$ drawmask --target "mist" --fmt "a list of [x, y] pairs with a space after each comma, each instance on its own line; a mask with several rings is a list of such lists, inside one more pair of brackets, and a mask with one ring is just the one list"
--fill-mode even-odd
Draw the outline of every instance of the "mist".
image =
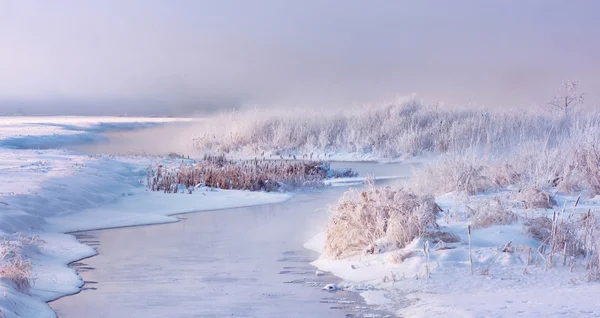
[[175, 1], [104, 1], [100, 2], [0, 0], [0, 114], [85, 115], [162, 115], [181, 116], [258, 105], [288, 107], [343, 107], [415, 93], [421, 98], [438, 101], [448, 105], [473, 105], [498, 108], [542, 105], [553, 96], [562, 81], [568, 79], [578, 80], [589, 106], [595, 107], [600, 91], [600, 39], [599, 2], [591, 0], [571, 2], [561, 1], [380, 1], [375, 4], [362, 1]]

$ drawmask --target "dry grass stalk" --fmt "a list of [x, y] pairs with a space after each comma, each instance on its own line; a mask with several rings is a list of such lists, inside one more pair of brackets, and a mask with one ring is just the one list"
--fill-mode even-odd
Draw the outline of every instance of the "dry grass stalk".
[[428, 282], [430, 277], [430, 256], [429, 241], [427, 241], [424, 243], [423, 250], [425, 255], [426, 265], [425, 263], [426, 269], [426, 282]]
[[468, 248], [469, 256], [470, 272], [472, 276], [474, 272], [473, 269], [472, 250], [471, 239], [471, 225], [468, 225]]
[[491, 267], [499, 257], [501, 254], [502, 253], [508, 252], [511, 246], [512, 242], [513, 241], [510, 241], [500, 249], [494, 257], [486, 267], [482, 269], [481, 274], [484, 275], [489, 275], [489, 271]]

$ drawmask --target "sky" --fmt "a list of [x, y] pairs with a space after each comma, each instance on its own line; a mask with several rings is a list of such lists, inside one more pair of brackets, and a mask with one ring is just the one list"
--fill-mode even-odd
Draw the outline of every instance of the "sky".
[[290, 107], [339, 107], [386, 100], [415, 93], [419, 98], [438, 101], [446, 105], [474, 105], [488, 107], [526, 107], [543, 104], [552, 97], [564, 80], [578, 80], [588, 106], [600, 103], [600, 0], [493, 0], [413, 1], [305, 0], [205, 1], [105, 0], [101, 1], [55, 0], [0, 0], [0, 113], [50, 114], [181, 115], [254, 105]]

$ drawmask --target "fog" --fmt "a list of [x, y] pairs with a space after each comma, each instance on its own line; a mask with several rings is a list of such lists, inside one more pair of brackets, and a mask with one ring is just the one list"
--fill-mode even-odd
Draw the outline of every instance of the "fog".
[[600, 37], [599, 2], [592, 0], [568, 1], [541, 0], [521, 1], [319, 1], [315, 0], [293, 1], [156, 1], [152, 0], [102, 1], [34, 1], [0, 0], [0, 114], [47, 114], [182, 115], [255, 105], [298, 107], [348, 106], [415, 93], [423, 99], [440, 101], [447, 105], [473, 105], [489, 107], [518, 107], [539, 105], [550, 99], [564, 79], [579, 80], [582, 91], [587, 93], [586, 104], [593, 107], [600, 97]]

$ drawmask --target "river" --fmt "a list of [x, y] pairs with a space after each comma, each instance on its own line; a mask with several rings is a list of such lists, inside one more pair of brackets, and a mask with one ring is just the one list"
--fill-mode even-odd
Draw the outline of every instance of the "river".
[[[98, 255], [72, 264], [86, 283], [81, 293], [57, 299], [50, 304], [60, 317], [222, 317], [226, 316], [245, 317], [373, 317], [386, 315], [366, 305], [357, 294], [341, 291], [333, 293], [321, 290], [324, 284], [341, 281], [332, 275], [318, 275], [310, 263], [318, 257], [317, 253], [304, 248], [303, 244], [323, 229], [328, 216], [327, 207], [336, 202], [347, 187], [298, 192], [293, 198], [284, 203], [186, 214], [179, 216], [180, 222], [167, 224], [90, 231], [74, 233], [81, 242], [96, 247]], [[332, 163], [333, 167], [350, 167], [363, 174], [409, 176], [413, 166], [401, 164], [350, 163]]]

